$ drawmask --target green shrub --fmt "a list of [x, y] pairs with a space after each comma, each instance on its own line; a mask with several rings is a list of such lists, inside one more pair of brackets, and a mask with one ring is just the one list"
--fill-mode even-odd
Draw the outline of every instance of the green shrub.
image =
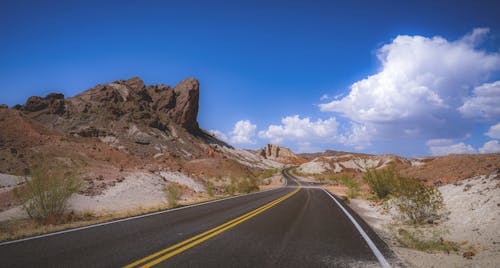
[[254, 178], [246, 179], [244, 178], [240, 180], [240, 181], [238, 184], [238, 192], [243, 193], [249, 193], [255, 191], [257, 191], [259, 188], [257, 182], [258, 181]]
[[265, 171], [264, 169], [260, 175], [260, 177], [264, 179], [272, 177], [272, 176], [278, 172], [278, 169], [265, 169]]
[[377, 198], [382, 199], [386, 198], [388, 195], [393, 194], [396, 190], [398, 177], [396, 173], [391, 169], [378, 170], [374, 169], [368, 169], [362, 178], [366, 181]]
[[32, 219], [42, 223], [51, 223], [58, 222], [66, 211], [69, 198], [80, 189], [82, 184], [77, 171], [78, 169], [53, 160], [49, 160], [42, 156], [38, 158], [36, 162], [30, 168], [31, 173], [30, 177], [22, 187], [18, 188], [14, 192], [16, 196], [23, 204], [23, 208]]
[[207, 189], [207, 194], [211, 197], [213, 197], [215, 193], [215, 187], [213, 183], [209, 180], [208, 179], [206, 187]]
[[231, 177], [231, 181], [230, 184], [224, 186], [224, 190], [227, 194], [232, 195], [234, 195], [237, 190], [237, 184], [238, 180], [235, 176]]
[[407, 222], [413, 224], [421, 224], [427, 222], [431, 222], [439, 218], [441, 210], [444, 206], [442, 195], [435, 187], [426, 185], [419, 180], [414, 178], [403, 177], [396, 174], [390, 167], [389, 169], [380, 170], [370, 169], [365, 173], [364, 178], [377, 198], [382, 199], [387, 198], [391, 196], [395, 197], [395, 203], [401, 214], [402, 219]]
[[417, 179], [411, 178], [400, 177], [399, 180], [396, 196], [396, 205], [400, 212], [404, 220], [412, 224], [420, 224], [428, 222], [432, 222], [440, 218], [440, 212], [444, 207], [443, 198], [439, 190], [432, 186], [426, 185]]
[[357, 197], [359, 193], [360, 187], [359, 183], [348, 175], [346, 174], [344, 174], [340, 179], [341, 183], [348, 187], [347, 196], [347, 197], [352, 199]]
[[181, 186], [175, 183], [171, 183], [166, 186], [164, 190], [167, 196], [168, 205], [171, 207], [176, 207], [178, 204], [178, 202], [182, 194], [182, 191]]

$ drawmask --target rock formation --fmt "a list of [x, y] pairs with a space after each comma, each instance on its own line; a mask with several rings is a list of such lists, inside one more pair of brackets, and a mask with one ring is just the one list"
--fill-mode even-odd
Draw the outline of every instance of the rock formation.
[[290, 149], [276, 145], [272, 144], [268, 144], [263, 148], [259, 149], [256, 153], [266, 159], [268, 159], [287, 164], [300, 164], [304, 162], [305, 162], [305, 160], [293, 153]]
[[[61, 118], [51, 117], [47, 115], [55, 115], [79, 123], [83, 122], [99, 125], [99, 119], [103, 117], [113, 120], [122, 120], [135, 121], [139, 120], [152, 127], [163, 128], [172, 122], [194, 133], [199, 131], [197, 120], [199, 92], [199, 82], [193, 78], [185, 79], [173, 88], [163, 85], [156, 85], [146, 86], [140, 78], [135, 77], [130, 79], [97, 86], [69, 99], [64, 99], [64, 95], [52, 93], [43, 98], [36, 96], [30, 97], [24, 105], [19, 105], [14, 108], [24, 112], [45, 122], [59, 120]], [[71, 127], [67, 123], [65, 127]]]
[[[222, 176], [247, 176], [265, 168], [280, 166], [280, 164], [234, 148], [206, 132], [199, 127], [197, 120], [200, 89], [198, 80], [191, 78], [185, 79], [173, 87], [166, 85], [147, 85], [138, 77], [95, 86], [71, 98], [65, 98], [64, 94], [53, 93], [44, 97], [32, 96], [22, 105], [17, 105], [10, 109], [4, 105], [0, 105], [0, 172], [23, 175], [24, 171], [39, 152], [56, 157], [82, 161], [81, 165], [93, 172], [105, 166], [109, 169], [122, 170], [126, 167], [131, 169], [147, 167], [148, 171], [164, 169], [181, 170], [191, 174]], [[221, 164], [233, 169], [220, 169]]]

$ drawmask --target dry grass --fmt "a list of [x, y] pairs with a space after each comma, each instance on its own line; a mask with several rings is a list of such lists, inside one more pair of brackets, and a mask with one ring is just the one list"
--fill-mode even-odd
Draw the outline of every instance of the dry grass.
[[467, 241], [460, 242], [456, 242], [450, 241], [443, 239], [439, 233], [433, 232], [429, 235], [429, 230], [425, 231], [418, 229], [406, 230], [408, 229], [399, 228], [397, 232], [396, 238], [403, 246], [421, 251], [427, 252], [429, 253], [444, 252], [448, 254], [453, 253], [459, 254], [462, 250], [465, 255], [475, 255], [476, 251], [474, 247], [470, 245], [466, 247], [468, 243]]

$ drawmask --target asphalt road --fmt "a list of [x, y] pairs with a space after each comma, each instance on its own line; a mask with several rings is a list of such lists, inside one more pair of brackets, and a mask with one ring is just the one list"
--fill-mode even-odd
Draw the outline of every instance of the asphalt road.
[[[156, 267], [368, 267], [379, 267], [392, 255], [386, 244], [354, 213], [347, 207], [334, 201], [328, 193], [305, 182], [300, 182], [301, 186], [297, 185], [291, 175], [287, 174], [288, 186], [277, 189], [171, 211], [49, 236], [6, 244], [0, 244], [0, 267], [121, 267], [135, 263], [134, 267], [154, 265]], [[352, 221], [354, 220], [366, 235], [365, 239]], [[352, 215], [350, 219], [340, 206]]]

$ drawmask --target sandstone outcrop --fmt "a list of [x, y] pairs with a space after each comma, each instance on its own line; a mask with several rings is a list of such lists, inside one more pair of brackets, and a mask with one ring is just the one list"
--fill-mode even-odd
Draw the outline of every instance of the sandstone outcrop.
[[266, 159], [274, 160], [275, 161], [286, 164], [300, 164], [305, 162], [305, 160], [295, 154], [288, 148], [272, 144], [268, 144], [263, 148], [259, 149], [256, 153], [260, 156]]

